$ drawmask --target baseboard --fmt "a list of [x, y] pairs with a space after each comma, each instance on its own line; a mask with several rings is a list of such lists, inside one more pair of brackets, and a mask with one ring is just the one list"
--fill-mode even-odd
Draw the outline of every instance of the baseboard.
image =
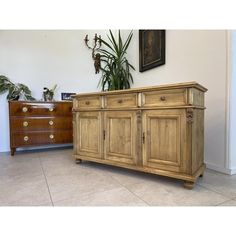
[[236, 173], [236, 167], [233, 167], [231, 170], [231, 175], [235, 175]]
[[206, 163], [206, 168], [214, 170], [225, 174], [231, 175], [231, 170], [226, 168], [217, 166], [213, 164], [207, 163], [206, 161], [205, 165]]
[[235, 167], [231, 169], [226, 168], [224, 167], [220, 167], [213, 164], [208, 163], [204, 163], [206, 164], [206, 168], [220, 172], [225, 174], [232, 175], [236, 174], [236, 169]]
[[[69, 143], [67, 144], [56, 144], [37, 146], [31, 146], [24, 148], [20, 147], [19, 149], [18, 147], [16, 151], [26, 151], [39, 150], [50, 149], [48, 150], [53, 149], [67, 147], [73, 147], [73, 144]], [[1, 150], [0, 153], [10, 153], [10, 150], [8, 149], [6, 150]]]

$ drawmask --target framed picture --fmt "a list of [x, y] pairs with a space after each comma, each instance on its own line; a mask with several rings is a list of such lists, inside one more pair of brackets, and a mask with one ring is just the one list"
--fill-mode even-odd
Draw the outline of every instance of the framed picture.
[[77, 93], [61, 93], [61, 100], [72, 100], [72, 99], [71, 95], [75, 95]]
[[165, 30], [139, 30], [139, 71], [142, 72], [153, 68], [161, 65], [165, 64]]

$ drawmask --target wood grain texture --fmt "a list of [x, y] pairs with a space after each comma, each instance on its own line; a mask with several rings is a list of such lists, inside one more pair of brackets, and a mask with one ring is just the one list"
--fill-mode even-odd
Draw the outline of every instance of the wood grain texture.
[[105, 112], [104, 117], [106, 137], [105, 138], [105, 159], [110, 160], [132, 164], [136, 164], [137, 142], [136, 143], [137, 133], [137, 119], [136, 112], [132, 111], [108, 111], [110, 112]]
[[82, 155], [87, 155], [94, 158], [102, 158], [103, 152], [103, 134], [102, 113], [100, 112], [79, 112], [76, 118], [75, 123], [75, 133], [76, 141], [78, 141], [74, 144], [76, 145], [77, 154]]
[[143, 93], [143, 106], [146, 107], [152, 107], [159, 106], [157, 107], [166, 106], [178, 106], [185, 105], [187, 102], [187, 98], [186, 89], [176, 89], [174, 90], [168, 90], [154, 91], [148, 92], [148, 91]]
[[[183, 83], [173, 85], [118, 91], [84, 94], [75, 96], [74, 100], [88, 100], [94, 97], [101, 102], [102, 108], [92, 108], [88, 106], [80, 110], [74, 106], [73, 109], [77, 117], [74, 123], [74, 132], [76, 136], [75, 141], [76, 149], [74, 157], [78, 160], [88, 160], [156, 174], [170, 177], [185, 180], [184, 186], [189, 189], [193, 188], [195, 182], [198, 177], [203, 174], [205, 168], [204, 161], [204, 93], [207, 89], [200, 85], [195, 83]], [[80, 151], [83, 146], [83, 152]]]
[[35, 146], [42, 145], [53, 144], [72, 143], [73, 138], [72, 133], [72, 102], [42, 102], [16, 101], [9, 101], [9, 112], [10, 134], [10, 141], [11, 155], [14, 155], [16, 148], [21, 147]]
[[91, 109], [96, 108], [94, 109], [98, 108], [98, 109], [102, 108], [102, 98], [99, 96], [93, 96], [91, 97], [81, 97], [74, 99], [73, 107], [76, 109], [85, 109], [83, 108], [87, 109], [87, 108]]
[[118, 95], [109, 95], [105, 96], [104, 103], [105, 101], [105, 108], [109, 108], [107, 109], [114, 108], [128, 108], [137, 107], [138, 105], [138, 97], [137, 93], [132, 93], [130, 94], [122, 94], [122, 96]]
[[143, 165], [146, 166], [168, 170], [176, 171], [180, 171], [180, 169], [184, 164], [184, 160], [181, 156], [181, 144], [184, 140], [184, 134], [183, 125], [184, 110], [180, 109], [179, 110], [173, 109], [171, 110], [151, 110], [143, 112], [143, 131], [146, 136], [146, 142], [142, 145], [144, 145], [143, 158]]

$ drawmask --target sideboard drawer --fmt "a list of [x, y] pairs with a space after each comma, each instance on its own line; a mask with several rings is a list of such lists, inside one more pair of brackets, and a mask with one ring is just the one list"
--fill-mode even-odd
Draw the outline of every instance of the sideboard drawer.
[[185, 89], [174, 89], [172, 90], [164, 90], [156, 91], [144, 92], [142, 93], [143, 101], [143, 105], [144, 107], [163, 106], [179, 106], [187, 104], [187, 93]]
[[12, 134], [12, 142], [14, 146], [28, 146], [41, 144], [40, 145], [46, 144], [67, 143], [71, 143], [73, 139], [72, 138], [72, 134], [71, 130], [66, 130], [64, 131], [59, 131], [55, 132], [53, 131], [41, 132], [43, 131], [37, 132], [16, 132]]
[[85, 97], [75, 98], [74, 103], [74, 108], [77, 109], [89, 109], [93, 108], [94, 109], [98, 108], [98, 109], [102, 108], [102, 98], [99, 96], [93, 96], [89, 97]]
[[71, 129], [72, 131], [72, 118], [69, 116], [65, 116], [67, 117], [18, 117], [20, 118], [13, 117], [10, 119], [12, 130], [17, 131], [21, 131], [40, 130], [50, 130], [67, 129]]
[[25, 102], [11, 102], [10, 105], [10, 115], [13, 116], [39, 116], [37, 115], [44, 116], [51, 116], [60, 115], [64, 116], [71, 115], [72, 113], [72, 103], [67, 103], [70, 105], [66, 106], [62, 103], [58, 102], [59, 103], [51, 102], [53, 103], [47, 102], [48, 103], [42, 102], [44, 103], [36, 102], [38, 103], [30, 102], [31, 103]]
[[107, 95], [105, 98], [105, 108], [133, 108], [138, 107], [138, 104], [137, 93], [129, 93], [131, 94], [113, 95]]

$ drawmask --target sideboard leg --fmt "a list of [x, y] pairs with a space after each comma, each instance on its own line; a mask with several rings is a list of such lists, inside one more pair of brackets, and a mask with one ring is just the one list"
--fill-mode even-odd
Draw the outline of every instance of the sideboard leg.
[[189, 190], [193, 189], [195, 182], [189, 181], [184, 181], [184, 187], [187, 189], [191, 189]]
[[11, 148], [10, 153], [11, 151], [11, 156], [14, 156], [14, 154], [16, 150], [16, 148]]
[[203, 177], [203, 172], [200, 176], [199, 174], [199, 177]]
[[81, 159], [77, 159], [75, 160], [76, 164], [81, 164], [82, 162], [82, 160]]

